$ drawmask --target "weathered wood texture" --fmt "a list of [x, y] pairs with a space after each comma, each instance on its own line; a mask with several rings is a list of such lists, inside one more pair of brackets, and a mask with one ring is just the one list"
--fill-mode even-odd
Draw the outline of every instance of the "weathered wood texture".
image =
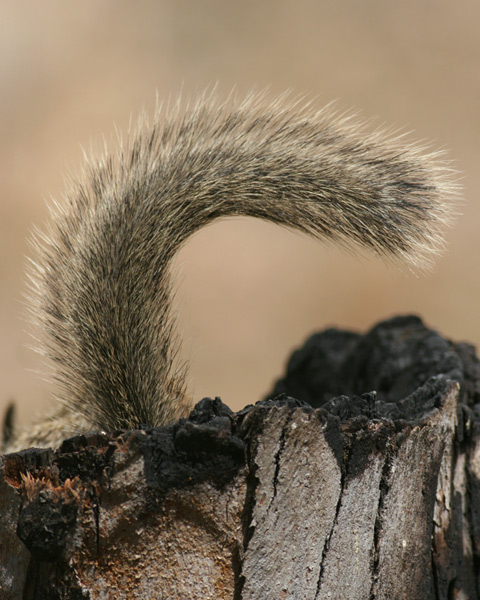
[[[189, 419], [162, 429], [78, 437], [65, 442], [58, 452], [31, 450], [4, 456], [0, 465], [0, 599], [9, 599], [114, 598], [211, 599], [420, 599], [478, 598], [480, 542], [480, 451], [477, 406], [480, 396], [480, 366], [470, 346], [449, 343], [412, 316], [383, 322], [364, 337], [331, 330], [310, 339], [304, 348], [293, 355], [284, 378], [274, 390], [285, 394], [234, 414], [218, 400], [202, 400]], [[343, 388], [351, 395], [332, 398]]]

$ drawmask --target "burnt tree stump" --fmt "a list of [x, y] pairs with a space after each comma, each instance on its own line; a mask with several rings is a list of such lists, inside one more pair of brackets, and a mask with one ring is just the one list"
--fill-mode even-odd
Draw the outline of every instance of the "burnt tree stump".
[[480, 365], [471, 345], [450, 343], [415, 317], [397, 317], [378, 325], [364, 336], [332, 329], [315, 335], [291, 357], [285, 377], [277, 383], [269, 398], [235, 414], [218, 399], [200, 401], [187, 420], [159, 429], [81, 436], [65, 441], [58, 451], [30, 449], [0, 458], [0, 599], [130, 599], [287, 599], [419, 599], [479, 598], [480, 513]]

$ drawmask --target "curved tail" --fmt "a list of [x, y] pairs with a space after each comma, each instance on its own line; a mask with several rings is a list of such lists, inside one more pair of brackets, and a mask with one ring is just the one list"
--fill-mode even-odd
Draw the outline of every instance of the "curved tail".
[[46, 333], [45, 353], [55, 362], [60, 399], [94, 426], [108, 430], [162, 424], [185, 412], [184, 374], [175, 371], [174, 360], [178, 346], [171, 311], [170, 261], [186, 239], [196, 231], [216, 219], [236, 215], [254, 216], [347, 245], [356, 244], [381, 255], [399, 257], [414, 265], [427, 264], [442, 246], [442, 229], [450, 217], [449, 200], [455, 192], [447, 170], [434, 155], [425, 155], [416, 147], [388, 137], [383, 132], [367, 133], [365, 128], [327, 110], [318, 112], [296, 104], [285, 107], [279, 102], [268, 104], [253, 96], [241, 103], [216, 104], [209, 96], [181, 115], [157, 117], [152, 127], [143, 122], [128, 147], [89, 166], [81, 181], [73, 186], [64, 206], [58, 207], [48, 234], [37, 237], [40, 257], [35, 268], [35, 307]]

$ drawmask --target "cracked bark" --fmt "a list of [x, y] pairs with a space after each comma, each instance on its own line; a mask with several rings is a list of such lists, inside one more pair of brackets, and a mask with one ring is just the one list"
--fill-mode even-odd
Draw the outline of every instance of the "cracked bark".
[[[451, 343], [425, 327], [415, 316], [384, 321], [365, 336], [329, 330], [310, 339], [303, 349], [293, 354], [285, 377], [277, 383], [271, 395], [284, 394], [233, 414], [219, 399], [200, 402], [189, 419], [162, 429], [73, 438], [55, 452], [31, 450], [2, 457], [0, 466], [0, 599], [114, 598], [291, 599], [423, 599], [478, 598], [480, 538], [480, 452], [479, 435], [480, 365], [469, 345]], [[351, 395], [331, 398], [341, 390]]]

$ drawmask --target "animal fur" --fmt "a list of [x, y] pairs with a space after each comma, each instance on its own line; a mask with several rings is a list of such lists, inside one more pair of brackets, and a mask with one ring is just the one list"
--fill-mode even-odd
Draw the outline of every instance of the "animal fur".
[[455, 192], [449, 170], [438, 156], [378, 130], [373, 133], [350, 117], [338, 116], [330, 109], [318, 111], [300, 102], [287, 103], [284, 98], [270, 104], [262, 97], [252, 95], [244, 101], [217, 102], [213, 95], [204, 95], [193, 107], [158, 110], [152, 126], [143, 118], [131, 140], [116, 152], [89, 163], [80, 179], [70, 188], [65, 202], [55, 206], [49, 230], [36, 238], [38, 257], [33, 268], [33, 310], [43, 329], [43, 351], [53, 364], [61, 408], [40, 431], [54, 430], [54, 440], [72, 429], [108, 430], [164, 425], [189, 411], [184, 373], [175, 366], [179, 346], [172, 314], [171, 260], [191, 234], [215, 220], [238, 215], [257, 217], [348, 246], [362, 247], [385, 257], [397, 257], [415, 267], [428, 265], [442, 246], [443, 230], [451, 215], [450, 202]]

